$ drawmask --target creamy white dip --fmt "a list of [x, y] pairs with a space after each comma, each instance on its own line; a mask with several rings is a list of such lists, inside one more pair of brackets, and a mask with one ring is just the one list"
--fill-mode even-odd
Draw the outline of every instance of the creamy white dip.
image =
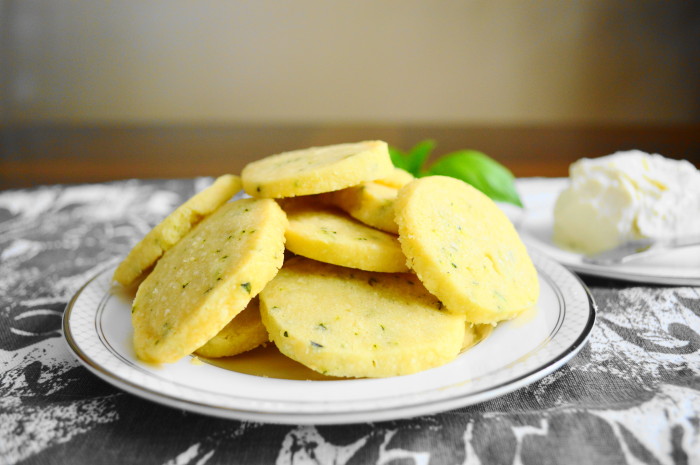
[[610, 249], [630, 240], [645, 238], [661, 239], [700, 233], [700, 172], [689, 161], [669, 159], [657, 154], [651, 155], [637, 150], [633, 150], [593, 159], [582, 159], [570, 165], [570, 185], [558, 197], [554, 211], [554, 241], [561, 246], [589, 254]]

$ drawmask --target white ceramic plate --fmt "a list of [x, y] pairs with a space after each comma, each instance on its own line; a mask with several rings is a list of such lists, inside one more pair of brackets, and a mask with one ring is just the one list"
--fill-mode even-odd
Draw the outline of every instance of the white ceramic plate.
[[597, 265], [583, 262], [583, 255], [557, 247], [552, 240], [553, 220], [553, 207], [559, 193], [566, 188], [568, 182], [567, 178], [533, 178], [518, 180], [517, 186], [526, 209], [523, 214], [513, 219], [521, 234], [523, 240], [529, 248], [538, 250], [572, 270], [580, 273], [629, 281], [658, 284], [700, 286], [700, 247], [689, 247], [619, 265]]
[[356, 379], [325, 381], [290, 380], [246, 375], [207, 364], [193, 364], [190, 356], [174, 364], [157, 367], [142, 363], [134, 355], [131, 343], [130, 298], [111, 282], [113, 267], [101, 272], [80, 290], [66, 309], [63, 322], [64, 334], [71, 350], [82, 364], [99, 377], [128, 392], [169, 406], [227, 418], [289, 424], [333, 424], [388, 420], [435, 413], [484, 401], [510, 392], [535, 381], [554, 371], [577, 353], [587, 339], [595, 320], [595, 313], [589, 293], [574, 275], [553, 261], [536, 253], [533, 257], [539, 272], [542, 293], [536, 308], [515, 320], [499, 325], [489, 338], [444, 366], [411, 375], [380, 379]]

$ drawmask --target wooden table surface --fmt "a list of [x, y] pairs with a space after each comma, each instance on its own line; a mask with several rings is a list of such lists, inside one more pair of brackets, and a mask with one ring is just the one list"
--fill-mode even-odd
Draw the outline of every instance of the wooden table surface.
[[620, 150], [637, 149], [658, 153], [673, 158], [685, 158], [700, 167], [700, 124], [660, 126], [571, 126], [557, 125], [523, 126], [414, 125], [285, 125], [177, 126], [25, 126], [0, 128], [0, 189], [18, 188], [44, 184], [98, 182], [130, 178], [179, 178], [240, 172], [247, 162], [275, 153], [312, 146], [373, 139], [380, 139], [405, 150], [425, 138], [437, 141], [436, 156], [455, 150], [468, 148], [482, 151], [509, 167], [516, 176], [566, 176], [569, 164], [582, 157], [598, 157]]

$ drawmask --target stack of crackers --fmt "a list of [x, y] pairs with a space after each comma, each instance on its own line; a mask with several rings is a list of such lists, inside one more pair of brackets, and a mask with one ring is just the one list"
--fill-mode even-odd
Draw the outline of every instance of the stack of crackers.
[[[489, 198], [460, 180], [439, 176], [416, 178], [392, 166], [386, 142], [368, 141], [291, 151], [264, 158], [245, 167], [240, 176], [226, 174], [175, 210], [139, 242], [115, 271], [114, 279], [123, 286], [138, 286], [132, 308], [135, 353], [144, 361], [169, 364], [193, 353], [209, 358], [233, 356], [272, 341], [284, 355], [322, 374], [343, 377], [382, 377], [409, 374], [442, 365], [490, 334], [496, 323], [513, 318], [536, 304], [539, 292], [537, 273], [511, 222]], [[230, 200], [242, 187], [249, 198]]]

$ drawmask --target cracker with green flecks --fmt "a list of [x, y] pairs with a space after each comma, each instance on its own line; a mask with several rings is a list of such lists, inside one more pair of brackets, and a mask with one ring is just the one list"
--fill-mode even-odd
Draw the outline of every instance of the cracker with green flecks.
[[389, 274], [360, 271], [318, 262], [301, 257], [296, 257], [287, 261], [278, 274], [260, 294], [261, 316], [271, 338], [282, 353], [318, 372], [333, 376], [352, 377], [379, 377], [403, 375], [439, 366], [454, 359], [461, 349], [465, 332], [464, 316], [446, 312], [437, 298], [427, 292], [415, 275], [404, 273]]
[[336, 206], [363, 223], [394, 235], [398, 234], [398, 227], [395, 221], [394, 205], [399, 189], [374, 182], [368, 182], [360, 185], [333, 192], [322, 194], [326, 202]]
[[442, 300], [450, 311], [465, 314], [469, 322], [490, 324], [513, 318], [537, 303], [539, 292], [538, 275], [526, 249], [511, 222], [492, 200], [463, 181], [443, 176], [429, 176], [412, 181], [400, 190], [395, 206], [401, 246], [409, 261], [409, 265], [430, 292]]
[[323, 206], [310, 199], [299, 199], [289, 199], [281, 204], [288, 216], [288, 227], [286, 233], [286, 247], [293, 253], [327, 263], [369, 271], [392, 272], [407, 272], [406, 259], [396, 236], [367, 226], [351, 218], [341, 211], [333, 208]]
[[251, 300], [247, 307], [237, 315], [218, 333], [203, 346], [197, 349], [195, 353], [201, 356], [211, 358], [227, 357], [236, 355], [253, 349], [269, 341], [268, 333], [261, 320], [259, 309], [259, 300], [256, 298]]
[[174, 362], [196, 350], [219, 333], [263, 288], [275, 275], [282, 264], [284, 253], [284, 234], [287, 224], [286, 216], [277, 203], [272, 200], [243, 199], [223, 205], [200, 223], [185, 237], [163, 255], [152, 272], [139, 286], [132, 308], [132, 322], [134, 329], [134, 346], [138, 357], [145, 361], [159, 363]]
[[195, 195], [180, 206], [157, 225], [138, 243], [134, 247], [114, 272], [113, 279], [123, 285], [128, 286], [135, 283], [142, 276], [146, 270], [150, 269], [163, 254], [180, 240], [203, 218], [210, 214], [227, 201], [241, 189], [241, 181], [239, 177], [234, 175], [223, 175], [215, 180], [213, 184]]
[[399, 189], [410, 182], [415, 179], [412, 174], [400, 168], [394, 168], [391, 173], [384, 177], [376, 180], [374, 182], [390, 187], [394, 188]]
[[380, 141], [366, 141], [364, 142], [315, 147], [272, 155], [247, 165], [241, 173], [243, 188], [251, 196], [261, 198], [282, 198], [323, 193], [341, 189], [390, 175], [393, 169], [386, 142]]

